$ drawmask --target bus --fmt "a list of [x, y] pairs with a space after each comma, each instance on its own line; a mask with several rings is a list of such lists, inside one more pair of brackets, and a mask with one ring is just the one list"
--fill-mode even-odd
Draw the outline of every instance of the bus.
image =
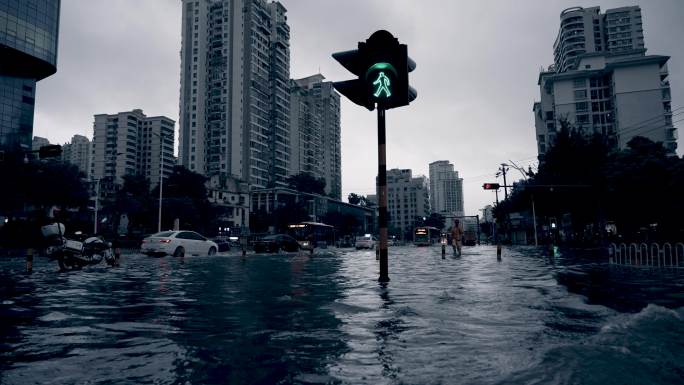
[[429, 246], [440, 241], [441, 235], [441, 231], [435, 227], [424, 226], [415, 228], [414, 233], [414, 245], [419, 246]]
[[335, 245], [335, 231], [333, 226], [321, 223], [313, 222], [303, 222], [299, 223], [288, 225], [288, 234], [297, 240], [302, 249], [323, 248]]

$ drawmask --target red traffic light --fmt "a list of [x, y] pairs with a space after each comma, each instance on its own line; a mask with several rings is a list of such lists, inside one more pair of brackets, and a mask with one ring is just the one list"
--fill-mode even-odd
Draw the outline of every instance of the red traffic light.
[[484, 183], [483, 185], [483, 189], [488, 190], [497, 190], [500, 188], [500, 184], [496, 183]]

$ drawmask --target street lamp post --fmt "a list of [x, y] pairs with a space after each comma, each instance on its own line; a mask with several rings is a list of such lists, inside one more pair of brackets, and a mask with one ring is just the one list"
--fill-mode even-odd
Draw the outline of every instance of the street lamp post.
[[150, 132], [155, 136], [159, 137], [160, 141], [160, 166], [159, 189], [159, 193], [158, 216], [158, 232], [161, 232], [162, 214], [163, 188], [163, 183], [164, 161], [163, 144], [165, 136], [160, 133], [160, 135], [154, 132]]
[[99, 200], [100, 178], [96, 178], [95, 192], [95, 196], [94, 217], [94, 226], [93, 235], [97, 235], [98, 220]]

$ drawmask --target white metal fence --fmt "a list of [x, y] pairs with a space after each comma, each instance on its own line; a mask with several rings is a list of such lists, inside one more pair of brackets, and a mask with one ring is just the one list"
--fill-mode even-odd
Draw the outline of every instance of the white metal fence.
[[610, 264], [626, 266], [652, 268], [669, 268], [684, 269], [684, 243], [675, 243], [674, 246], [670, 243], [665, 243], [661, 245], [657, 243], [651, 243], [650, 247], [645, 243], [623, 243], [617, 244], [613, 243], [609, 245], [608, 251]]

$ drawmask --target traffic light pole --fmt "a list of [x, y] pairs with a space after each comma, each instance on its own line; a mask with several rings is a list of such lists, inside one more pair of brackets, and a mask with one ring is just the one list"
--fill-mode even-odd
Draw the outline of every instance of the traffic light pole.
[[386, 139], [385, 116], [385, 109], [378, 108], [378, 192], [379, 216], [378, 220], [380, 244], [379, 246], [380, 268], [379, 282], [389, 282], [388, 269], [388, 235], [387, 212], [387, 185], [386, 162]]

